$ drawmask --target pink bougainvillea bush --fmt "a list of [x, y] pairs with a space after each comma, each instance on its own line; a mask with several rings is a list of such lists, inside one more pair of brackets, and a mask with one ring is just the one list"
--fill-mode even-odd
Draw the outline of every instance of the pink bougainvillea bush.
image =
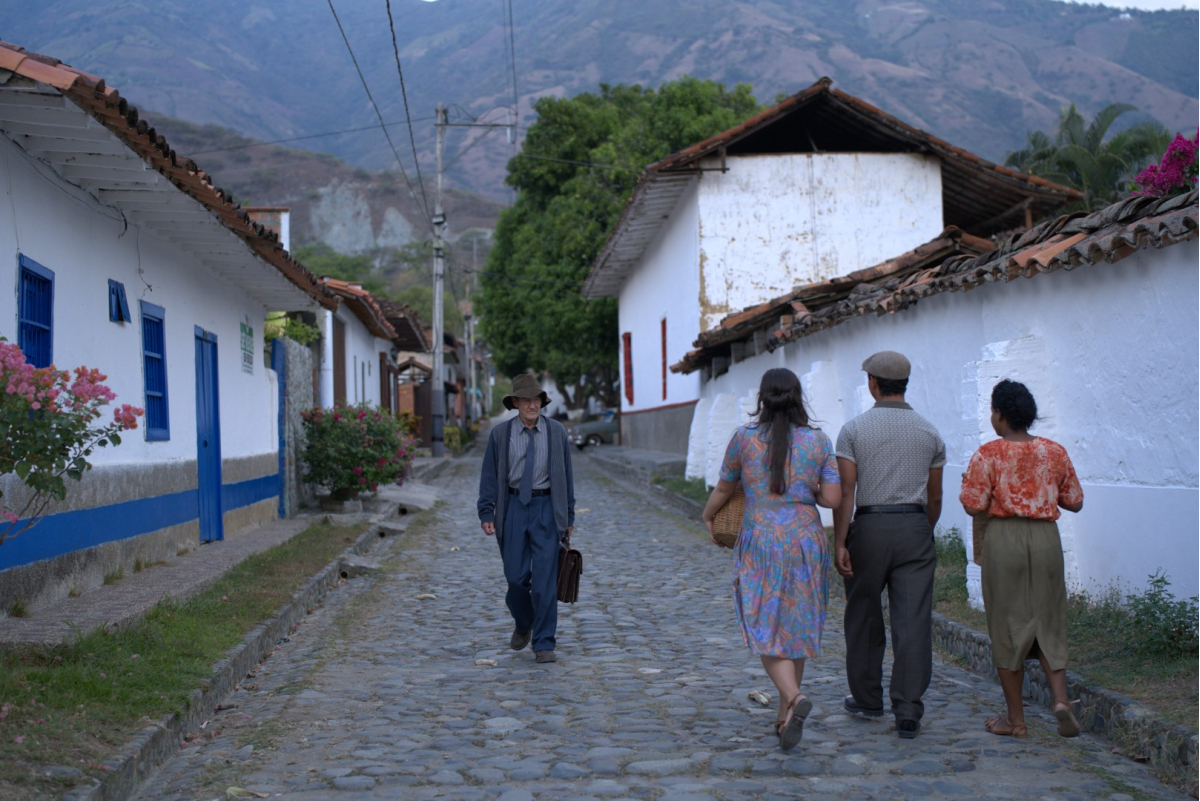
[[306, 465], [305, 481], [328, 489], [334, 498], [347, 499], [361, 492], [374, 492], [381, 483], [402, 484], [407, 477], [416, 452], [415, 419], [406, 414], [398, 418], [385, 409], [359, 405], [325, 409], [318, 407], [301, 413], [307, 441], [303, 457]]
[[0, 337], [0, 422], [6, 431], [0, 445], [0, 474], [14, 474], [33, 492], [18, 507], [5, 500], [0, 491], [0, 544], [24, 532], [41, 519], [51, 501], [62, 501], [67, 495], [66, 477], [77, 481], [92, 467], [86, 458], [98, 447], [121, 444], [120, 431], [136, 429], [143, 410], [128, 404], [115, 408], [110, 423], [97, 424], [103, 414], [102, 409], [117, 397], [104, 383], [106, 376], [97, 370], [82, 366], [70, 371], [57, 370], [55, 366], [36, 368], [29, 364], [19, 347]]
[[1181, 134], [1177, 135], [1168, 147], [1159, 164], [1151, 164], [1134, 178], [1134, 195], [1163, 197], [1192, 190], [1197, 187], [1197, 141], [1200, 137], [1200, 128], [1196, 139], [1187, 139]]

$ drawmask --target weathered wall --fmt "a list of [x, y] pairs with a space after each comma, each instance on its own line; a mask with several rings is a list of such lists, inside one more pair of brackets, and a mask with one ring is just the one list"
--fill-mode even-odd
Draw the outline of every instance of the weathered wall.
[[342, 304], [335, 312], [324, 312], [318, 316], [318, 326], [321, 332], [320, 395], [320, 405], [326, 408], [332, 407], [334, 401], [332, 316], [336, 316], [345, 326], [345, 371], [346, 403], [352, 405], [363, 403], [379, 405], [381, 401], [379, 379], [379, 352], [391, 353], [392, 342], [374, 336], [361, 321], [346, 305]]
[[686, 403], [681, 405], [632, 414], [621, 415], [620, 424], [621, 444], [639, 449], [672, 453], [683, 455], [687, 454], [689, 432], [692, 422], [694, 404]]
[[[718, 379], [706, 383], [695, 413], [708, 417], [692, 425], [688, 472], [714, 482], [717, 463], [732, 430], [744, 416], [739, 402], [752, 396], [765, 369], [785, 365], [801, 376], [814, 413], [834, 440], [840, 424], [871, 405], [860, 363], [870, 353], [888, 348], [904, 352], [914, 364], [908, 401], [939, 428], [948, 446], [942, 527], [958, 527], [971, 553], [970, 523], [957, 501], [962, 472], [977, 446], [994, 438], [989, 421], [990, 389], [1001, 376], [1027, 383], [1037, 400], [1042, 419], [1033, 430], [1066, 446], [1086, 492], [1081, 514], [1064, 513], [1060, 524], [1071, 585], [1088, 590], [1144, 586], [1148, 575], [1163, 568], [1179, 598], [1198, 594], [1197, 504], [1200, 500], [1197, 344], [1198, 246], [1195, 241], [1158, 250], [1144, 250], [1114, 265], [1091, 266], [925, 299], [919, 305], [890, 316], [856, 318], [775, 351], [737, 363]], [[978, 568], [972, 564], [968, 570], [972, 596], [979, 601]]]
[[301, 457], [306, 443], [301, 412], [312, 407], [313, 391], [312, 350], [289, 339], [278, 340], [285, 349], [286, 388], [285, 431], [284, 476], [283, 483], [285, 516], [290, 517], [314, 500], [314, 491], [311, 485], [305, 484], [302, 480], [304, 469]]
[[[943, 230], [941, 167], [937, 158], [918, 154], [820, 153], [728, 157], [726, 173], [707, 172], [698, 183], [701, 330], [709, 330], [727, 315], [791, 291], [795, 285], [822, 280], [871, 266], [930, 240]], [[705, 166], [720, 166], [715, 160]]]

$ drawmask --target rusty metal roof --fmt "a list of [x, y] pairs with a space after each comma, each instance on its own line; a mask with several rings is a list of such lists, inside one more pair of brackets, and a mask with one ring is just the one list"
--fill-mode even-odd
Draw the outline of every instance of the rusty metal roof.
[[430, 344], [424, 333], [424, 327], [416, 311], [407, 305], [396, 302], [386, 298], [375, 298], [385, 317], [397, 334], [395, 341], [400, 350], [414, 352], [431, 352]]
[[673, 154], [646, 168], [636, 186], [624, 213], [592, 267], [582, 290], [586, 298], [615, 296], [689, 184], [698, 178], [704, 159], [753, 154], [823, 152], [922, 153], [936, 156], [942, 164], [943, 222], [977, 236], [989, 236], [1024, 223], [1027, 210], [1032, 220], [1041, 218], [1082, 196], [1074, 189], [992, 163], [903, 122], [860, 99], [832, 87], [832, 81], [824, 77], [810, 87], [734, 127]]
[[358, 284], [322, 276], [320, 280], [325, 287], [343, 300], [366, 327], [375, 336], [389, 340], [397, 340], [397, 332], [386, 318], [384, 311], [371, 293]]
[[1114, 263], [1146, 247], [1161, 248], [1197, 238], [1200, 219], [1197, 191], [1168, 198], [1133, 197], [1091, 214], [1078, 213], [1061, 216], [1011, 237], [995, 248], [981, 248], [980, 241], [958, 231], [956, 248], [949, 248], [946, 230], [941, 237], [909, 253], [869, 269], [798, 289], [794, 294], [724, 319], [720, 327], [704, 334], [694, 343], [696, 347], [670, 369], [687, 374], [710, 364], [715, 358], [729, 358], [738, 342], [754, 337], [755, 332], [771, 331], [762, 342], [767, 351], [859, 316], [895, 314], [934, 294], [968, 291], [984, 284], [1002, 282], [1103, 263]]
[[[177, 154], [157, 131], [141, 118], [137, 109], [100, 78], [70, 67], [57, 60], [0, 40], [0, 131], [18, 146], [51, 167], [64, 179], [118, 210], [141, 229], [193, 253], [207, 268], [275, 310], [299, 310], [313, 301], [327, 308], [336, 308], [338, 300], [282, 248], [277, 234], [254, 222], [229, 194], [214, 186], [210, 178], [193, 161]], [[301, 304], [295, 294], [297, 288], [307, 296]]]

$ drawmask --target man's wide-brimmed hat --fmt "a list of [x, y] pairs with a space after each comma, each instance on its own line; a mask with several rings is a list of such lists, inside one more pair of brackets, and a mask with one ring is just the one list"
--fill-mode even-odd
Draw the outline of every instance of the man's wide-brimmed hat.
[[520, 398], [526, 399], [533, 398], [539, 398], [543, 408], [550, 404], [550, 400], [547, 394], [543, 391], [537, 378], [532, 374], [522, 374], [514, 377], [512, 391], [502, 399], [505, 408], [511, 410], [516, 408], [515, 399]]

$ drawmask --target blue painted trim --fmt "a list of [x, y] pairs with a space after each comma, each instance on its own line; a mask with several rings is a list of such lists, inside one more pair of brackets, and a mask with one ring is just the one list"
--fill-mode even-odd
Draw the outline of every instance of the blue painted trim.
[[284, 342], [276, 337], [272, 342], [272, 366], [277, 375], [278, 385], [278, 417], [277, 421], [278, 443], [278, 462], [279, 494], [278, 515], [280, 519], [286, 518], [285, 490], [284, 483], [286, 479], [286, 441], [287, 437], [286, 418], [286, 388], [287, 384], [286, 353]]
[[44, 518], [35, 526], [16, 538], [5, 542], [0, 548], [0, 570], [59, 556], [67, 553], [145, 534], [196, 519], [198, 507], [195, 489], [175, 493], [52, 515]]
[[[198, 519], [198, 490], [193, 489], [180, 492], [47, 516], [27, 532], [0, 545], [0, 570], [6, 569], [60, 556], [75, 551], [151, 533], [172, 526]], [[278, 493], [279, 477], [274, 474], [222, 486], [223, 510], [240, 508], [273, 497]]]
[[260, 477], [230, 484], [223, 484], [221, 488], [222, 511], [227, 512], [231, 510], [244, 507], [279, 495], [279, 477], [277, 473]]
[[[54, 305], [55, 276], [52, 271], [30, 258], [22, 254], [18, 254], [18, 286], [17, 301], [18, 345], [31, 365], [39, 368], [48, 367], [53, 363]], [[22, 308], [24, 304], [24, 297], [22, 273], [27, 273], [36, 278], [49, 282], [47, 303], [48, 307], [48, 319], [44, 322], [32, 320], [22, 316]], [[44, 352], [29, 354], [30, 345], [24, 335], [27, 326], [46, 329], [46, 346]]]
[[[142, 317], [142, 350], [144, 378], [144, 404], [147, 409], [147, 416], [145, 426], [145, 437], [147, 441], [170, 441], [170, 420], [169, 391], [166, 346], [167, 335], [164, 308], [144, 300], [139, 300], [140, 310]], [[149, 416], [151, 392], [150, 388], [150, 365], [148, 358], [157, 360], [161, 367], [163, 420], [158, 421], [161, 425], [151, 426]], [[162, 344], [162, 353], [157, 353], [149, 350], [147, 346], [146, 323], [147, 319], [157, 322], [161, 328]]]
[[216, 334], [205, 330], [199, 326], [194, 326], [194, 333], [195, 337], [204, 341], [215, 343], [218, 341]]

